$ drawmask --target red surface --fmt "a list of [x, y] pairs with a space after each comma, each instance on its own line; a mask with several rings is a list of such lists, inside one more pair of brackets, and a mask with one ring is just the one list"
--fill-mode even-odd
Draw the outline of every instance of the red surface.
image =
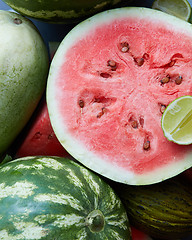
[[[134, 19], [125, 20], [112, 22], [108, 25], [99, 26], [96, 30], [90, 31], [85, 37], [80, 39], [68, 51], [63, 62], [57, 82], [58, 89], [56, 95], [58, 99], [58, 106], [59, 110], [63, 116], [63, 122], [74, 136], [90, 150], [99, 155], [100, 157], [139, 174], [153, 170], [159, 166], [163, 166], [173, 161], [178, 161], [182, 159], [187, 151], [191, 151], [191, 147], [179, 146], [173, 143], [167, 141], [163, 134], [161, 127], [161, 117], [160, 106], [169, 104], [173, 100], [178, 97], [184, 95], [192, 95], [192, 77], [191, 73], [192, 65], [191, 57], [192, 53], [192, 38], [178, 32], [171, 31], [166, 28], [167, 23], [163, 24], [158, 22], [152, 24], [146, 20], [141, 22]], [[120, 45], [123, 41], [129, 43], [129, 51], [125, 53], [121, 52]], [[171, 78], [170, 82], [166, 84], [161, 84], [161, 79], [167, 75]], [[109, 59], [115, 61], [117, 66], [115, 70], [108, 66]], [[181, 84], [177, 85], [174, 80], [178, 75], [182, 75], [183, 80]], [[150, 140], [150, 149], [146, 151], [143, 147], [143, 143], [147, 140]], [[140, 67], [136, 61], [140, 58], [144, 58], [144, 63]], [[137, 122], [138, 126], [136, 129], [132, 127], [132, 120]], [[79, 101], [84, 101], [84, 107], [80, 108]], [[104, 107], [105, 113], [101, 114]]]
[[152, 240], [152, 238], [144, 233], [140, 231], [132, 226], [131, 225], [132, 240]]
[[59, 156], [68, 157], [69, 155], [59, 142], [55, 135], [50, 122], [47, 106], [45, 101], [43, 101], [37, 114], [33, 120], [33, 122], [28, 130], [26, 131], [24, 139], [20, 147], [16, 153], [17, 157], [34, 156], [38, 155], [49, 156]]
[[[97, 154], [102, 158], [114, 164], [130, 170], [138, 174], [142, 174], [172, 162], [176, 162], [183, 159], [185, 154], [191, 150], [191, 146], [182, 146], [169, 142], [164, 136], [161, 127], [161, 118], [162, 114], [160, 110], [161, 105], [167, 105], [176, 98], [183, 95], [192, 95], [192, 74], [191, 76], [192, 63], [191, 59], [192, 53], [192, 38], [178, 32], [171, 31], [166, 28], [167, 23], [155, 22], [152, 24], [148, 20], [134, 21], [138, 19], [127, 19], [120, 21], [114, 21], [107, 25], [103, 25], [91, 31], [84, 37], [79, 40], [68, 50], [62, 65], [57, 81], [57, 89], [58, 107], [63, 119], [63, 123], [75, 138], [85, 145], [87, 149]], [[126, 41], [129, 45], [129, 52], [123, 53], [120, 49], [120, 44]], [[171, 81], [162, 85], [161, 79], [169, 74]], [[175, 78], [181, 74], [183, 81], [179, 86], [175, 82]], [[115, 61], [117, 66], [115, 70], [108, 65], [109, 60]], [[145, 141], [150, 141], [150, 148], [146, 151], [143, 146]], [[142, 66], [138, 66], [137, 59], [145, 58]], [[132, 127], [133, 120], [137, 122], [137, 128]], [[79, 101], [85, 102], [83, 107], [79, 106]]]

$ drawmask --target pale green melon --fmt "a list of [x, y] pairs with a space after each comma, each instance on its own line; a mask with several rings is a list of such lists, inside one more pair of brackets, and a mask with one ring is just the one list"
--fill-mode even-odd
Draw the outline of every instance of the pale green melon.
[[49, 63], [47, 49], [38, 31], [31, 21], [15, 13], [1, 10], [0, 15], [0, 89], [0, 155], [6, 151], [13, 141], [23, 128], [31, 116], [39, 101], [45, 88], [47, 77]]

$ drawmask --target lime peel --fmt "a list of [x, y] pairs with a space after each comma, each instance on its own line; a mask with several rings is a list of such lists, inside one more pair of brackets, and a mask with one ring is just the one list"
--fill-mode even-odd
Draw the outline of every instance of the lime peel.
[[176, 99], [168, 105], [164, 112], [162, 116], [161, 122], [161, 126], [163, 130], [165, 137], [169, 140], [181, 145], [188, 145], [192, 143], [192, 96], [183, 96]]
[[155, 0], [152, 5], [152, 8], [175, 16], [186, 21], [190, 21], [191, 13], [191, 7], [190, 3], [186, 0]]

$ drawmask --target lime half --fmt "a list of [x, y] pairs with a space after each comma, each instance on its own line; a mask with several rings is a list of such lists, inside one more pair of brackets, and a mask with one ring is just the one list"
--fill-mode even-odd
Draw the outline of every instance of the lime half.
[[183, 96], [176, 99], [167, 106], [162, 116], [161, 123], [162, 128], [165, 136], [169, 141], [172, 141], [178, 144], [185, 145], [191, 144], [192, 142], [192, 96]]
[[190, 20], [191, 12], [191, 8], [190, 3], [186, 0], [155, 0], [152, 5], [152, 8], [155, 9], [162, 11], [169, 14], [173, 15], [186, 21], [188, 21]]

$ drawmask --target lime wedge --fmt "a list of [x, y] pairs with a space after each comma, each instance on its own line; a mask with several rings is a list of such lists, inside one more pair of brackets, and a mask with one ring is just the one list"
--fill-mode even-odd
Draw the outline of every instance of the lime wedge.
[[152, 5], [152, 8], [155, 9], [162, 11], [169, 14], [173, 15], [186, 21], [190, 21], [191, 11], [191, 7], [190, 3], [186, 0], [155, 0]]
[[172, 141], [178, 144], [185, 145], [191, 144], [192, 142], [192, 96], [183, 96], [176, 99], [167, 106], [162, 116], [161, 121], [161, 126], [163, 130], [165, 137], [170, 141]]

